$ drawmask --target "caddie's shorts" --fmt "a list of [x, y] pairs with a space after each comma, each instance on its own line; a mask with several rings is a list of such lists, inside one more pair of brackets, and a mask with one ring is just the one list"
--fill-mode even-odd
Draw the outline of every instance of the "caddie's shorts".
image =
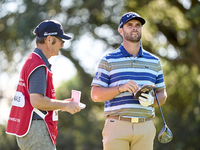
[[104, 128], [102, 132], [103, 138], [103, 144], [104, 150], [153, 150], [153, 144], [156, 132], [156, 130], [154, 124], [152, 120], [150, 120], [140, 123], [133, 123], [125, 121], [112, 119], [111, 118], [107, 118], [105, 122]]
[[49, 136], [49, 135], [45, 122], [42, 120], [32, 120], [31, 126], [29, 132], [23, 137], [16, 137], [17, 139], [17, 143], [20, 149], [23, 150], [56, 150], [56, 148], [52, 142]]

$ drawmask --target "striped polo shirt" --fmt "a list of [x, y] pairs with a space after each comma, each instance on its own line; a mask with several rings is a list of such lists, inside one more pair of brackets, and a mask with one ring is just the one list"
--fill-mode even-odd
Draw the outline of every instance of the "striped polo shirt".
[[[93, 80], [91, 85], [106, 87], [113, 87], [118, 85], [123, 84], [131, 80], [135, 82], [141, 87], [144, 85], [155, 85], [156, 89], [164, 89], [165, 87], [163, 75], [160, 61], [157, 57], [143, 49], [141, 45], [137, 58], [132, 56], [134, 55], [128, 53], [122, 45], [119, 48], [103, 57], [100, 62], [95, 76]], [[122, 92], [111, 100], [105, 101], [104, 112], [104, 116], [113, 115], [118, 115], [126, 117], [139, 117], [143, 118], [155, 116], [155, 112], [154, 107], [151, 106], [145, 107], [140, 104], [138, 99], [134, 99], [133, 95], [129, 92]]]

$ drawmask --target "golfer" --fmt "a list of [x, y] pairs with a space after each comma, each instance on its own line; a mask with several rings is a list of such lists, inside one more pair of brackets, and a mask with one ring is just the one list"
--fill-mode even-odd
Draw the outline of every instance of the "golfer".
[[161, 65], [159, 59], [154, 55], [143, 49], [142, 45], [141, 45], [142, 29], [146, 21], [141, 16], [134, 12], [129, 12], [123, 15], [119, 23], [118, 31], [123, 38], [123, 42], [119, 48], [103, 57], [100, 62], [95, 76], [92, 82], [91, 96], [94, 102], [105, 102], [104, 111], [104, 115], [106, 119], [103, 131], [102, 130], [103, 140], [103, 144], [104, 150], [153, 150], [153, 143], [155, 136], [156, 130], [152, 120], [155, 114], [154, 107], [158, 106], [155, 97], [151, 92], [148, 94], [143, 93], [138, 99], [134, 99], [134, 93], [144, 85], [151, 85], [155, 86], [158, 98], [161, 105], [165, 103], [167, 97]]
[[56, 99], [56, 97], [52, 78], [51, 65], [48, 60], [52, 56], [59, 55], [59, 49], [63, 47], [64, 43], [63, 39], [68, 40], [72, 38], [63, 32], [62, 26], [59, 22], [52, 20], [46, 20], [42, 22], [35, 28], [34, 33], [36, 36], [36, 47], [32, 53], [28, 57], [21, 71], [18, 85], [14, 97], [7, 126], [6, 132], [9, 134], [16, 135], [18, 147], [22, 150], [56, 150], [57, 126], [58, 114], [58, 110], [66, 111], [73, 114], [81, 110], [79, 106], [70, 98], [62, 101]]

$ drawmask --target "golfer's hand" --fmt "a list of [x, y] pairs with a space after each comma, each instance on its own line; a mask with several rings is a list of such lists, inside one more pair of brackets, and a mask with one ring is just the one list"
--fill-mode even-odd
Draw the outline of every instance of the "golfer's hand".
[[[153, 104], [154, 103], [154, 97], [150, 93], [149, 94], [143, 93], [141, 94], [142, 96], [138, 97], [139, 99], [140, 104], [145, 107], [146, 107]], [[143, 96], [143, 97], [142, 97]], [[145, 98], [144, 98], [145, 97]]]
[[124, 92], [128, 91], [132, 94], [137, 91], [140, 87], [137, 83], [132, 80], [131, 80], [126, 83], [119, 86], [119, 90], [120, 92]]

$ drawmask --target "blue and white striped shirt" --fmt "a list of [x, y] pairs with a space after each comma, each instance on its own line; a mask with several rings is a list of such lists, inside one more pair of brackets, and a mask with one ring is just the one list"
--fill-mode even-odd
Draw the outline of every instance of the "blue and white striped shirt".
[[[133, 57], [133, 55], [129, 54], [122, 45], [119, 48], [103, 57], [100, 62], [98, 68], [97, 72], [93, 80], [91, 85], [106, 87], [111, 87], [123, 84], [131, 80], [132, 80], [141, 86], [146, 85], [155, 85], [157, 89], [164, 89], [165, 87], [163, 75], [161, 66], [160, 62], [158, 58], [152, 54], [146, 51], [141, 47], [137, 57]], [[134, 99], [130, 92], [123, 92], [118, 95], [114, 98], [110, 100], [105, 102], [104, 111], [104, 116], [111, 115], [118, 115], [132, 117], [154, 117], [155, 113], [154, 107], [150, 106], [149, 107], [145, 107], [140, 104], [138, 99]]]

